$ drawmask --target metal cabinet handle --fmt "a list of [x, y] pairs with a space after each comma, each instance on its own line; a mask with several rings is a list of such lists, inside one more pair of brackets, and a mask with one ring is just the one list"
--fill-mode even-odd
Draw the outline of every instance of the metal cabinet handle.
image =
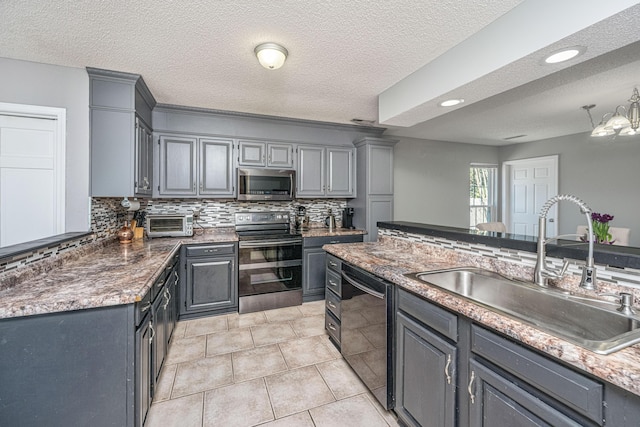
[[176, 269], [175, 271], [174, 269], [173, 273], [174, 275], [174, 286], [178, 284], [179, 280], [179, 276]]
[[335, 308], [334, 309], [338, 307], [333, 303], [330, 300], [328, 303], [327, 301], [327, 305], [331, 308]]
[[335, 281], [329, 280], [330, 287], [331, 286], [336, 287], [338, 286], [337, 283], [333, 282]]
[[447, 359], [447, 361], [444, 370], [445, 375], [447, 380], [447, 384], [451, 384], [451, 376], [449, 372], [449, 368], [451, 364], [451, 354], [448, 354]]
[[151, 335], [149, 341], [150, 346], [156, 334], [154, 328], [153, 329], [153, 324], [151, 321], [149, 324], [149, 327], [151, 331]]
[[336, 327], [331, 323], [329, 323], [328, 326], [329, 329], [333, 331], [337, 331]]
[[164, 282], [159, 280], [156, 284], [156, 287], [160, 287], [164, 285]]
[[149, 303], [147, 304], [141, 308], [141, 313], [143, 313], [147, 311], [151, 306], [151, 303]]
[[470, 397], [471, 403], [474, 404], [475, 402], [475, 396], [473, 390], [472, 391], [473, 384], [475, 380], [475, 373], [473, 370], [471, 373], [470, 381], [467, 389]]
[[329, 265], [332, 267], [336, 267], [338, 266], [337, 263], [330, 261], [329, 260]]
[[163, 308], [165, 311], [171, 299], [171, 296], [167, 289], [165, 289], [165, 292], [163, 296], [164, 296], [166, 301], [165, 302], [163, 306]]
[[[328, 243], [332, 244], [336, 244], [341, 242], [338, 240], [332, 240]], [[333, 266], [335, 266], [334, 264]]]

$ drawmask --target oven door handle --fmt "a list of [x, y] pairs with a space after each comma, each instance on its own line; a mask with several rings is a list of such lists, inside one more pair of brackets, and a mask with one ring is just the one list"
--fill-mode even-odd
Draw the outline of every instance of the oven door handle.
[[365, 285], [358, 282], [352, 278], [347, 275], [343, 270], [341, 273], [343, 279], [347, 281], [348, 283], [364, 292], [380, 299], [385, 299], [385, 294], [374, 290], [370, 288]]
[[302, 243], [302, 239], [297, 239], [295, 240], [281, 240], [273, 241], [275, 240], [252, 241], [248, 241], [240, 242], [239, 245], [240, 248], [248, 248], [280, 246], [287, 246], [298, 245]]

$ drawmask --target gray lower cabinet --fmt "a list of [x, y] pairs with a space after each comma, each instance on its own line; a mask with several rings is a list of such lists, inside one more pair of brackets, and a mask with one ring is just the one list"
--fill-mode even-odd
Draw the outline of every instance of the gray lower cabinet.
[[338, 258], [329, 254], [326, 257], [326, 276], [325, 281], [326, 285], [325, 292], [325, 328], [331, 340], [339, 351], [341, 348], [341, 306], [342, 290], [341, 275], [342, 261]]
[[153, 375], [153, 357], [152, 344], [154, 332], [152, 328], [150, 311], [136, 330], [135, 338], [136, 346], [135, 375], [136, 390], [135, 393], [136, 399], [135, 404], [136, 426], [143, 426], [151, 404], [152, 396], [152, 388], [154, 384]]
[[303, 239], [303, 285], [303, 302], [324, 299], [325, 295], [325, 279], [326, 278], [325, 267], [327, 254], [321, 247], [326, 244], [349, 243], [362, 242], [364, 235], [346, 235], [342, 236], [308, 237]]
[[457, 377], [456, 378], [457, 351], [456, 347], [411, 318], [399, 312], [396, 319], [397, 359], [396, 404], [395, 409], [399, 418], [408, 426], [437, 427], [455, 427], [456, 415], [456, 406], [455, 402]]
[[238, 310], [237, 259], [236, 243], [214, 245], [190, 245], [183, 247], [183, 263], [185, 271], [184, 278], [182, 282], [181, 296], [183, 302], [180, 307], [180, 318], [186, 318], [233, 311]]

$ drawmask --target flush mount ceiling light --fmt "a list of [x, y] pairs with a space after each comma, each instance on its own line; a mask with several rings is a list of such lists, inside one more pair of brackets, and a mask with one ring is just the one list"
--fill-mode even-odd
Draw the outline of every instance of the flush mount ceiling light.
[[567, 61], [576, 57], [585, 52], [586, 48], [578, 46], [567, 48], [554, 52], [545, 58], [544, 61], [547, 64], [553, 64]]
[[448, 99], [450, 100], [446, 100], [439, 103], [439, 106], [446, 107], [450, 107], [455, 106], [464, 102], [464, 99]]
[[[636, 87], [634, 89], [631, 98], [628, 100], [631, 104], [627, 107], [620, 105], [617, 106], [614, 112], [605, 113], [599, 125], [594, 127], [591, 136], [594, 137], [619, 135], [624, 136], [631, 136], [639, 134], [640, 122], [640, 95]], [[595, 105], [589, 105], [581, 107], [587, 111], [593, 128], [593, 121], [591, 117], [590, 110]]]
[[287, 57], [288, 53], [287, 49], [280, 45], [275, 43], [270, 42], [257, 45], [254, 51], [261, 65], [265, 68], [272, 70], [282, 67]]

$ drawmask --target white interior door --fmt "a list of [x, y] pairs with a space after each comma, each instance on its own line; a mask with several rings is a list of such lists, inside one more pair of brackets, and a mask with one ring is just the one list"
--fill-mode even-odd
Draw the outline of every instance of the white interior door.
[[[558, 194], [558, 156], [548, 156], [504, 162], [503, 167], [503, 217], [511, 234], [517, 234], [538, 236], [538, 217], [543, 204], [550, 198]], [[547, 215], [547, 236], [557, 236], [557, 205], [554, 205]]]
[[60, 175], [65, 170], [60, 170], [57, 137], [57, 121], [53, 119], [4, 115], [0, 115], [0, 247], [7, 246], [59, 234], [64, 232], [64, 205], [64, 186], [60, 188]]

